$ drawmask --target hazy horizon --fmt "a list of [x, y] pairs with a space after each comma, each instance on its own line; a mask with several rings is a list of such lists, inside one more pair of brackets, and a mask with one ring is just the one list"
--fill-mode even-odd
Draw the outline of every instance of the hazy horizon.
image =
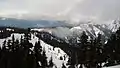
[[85, 22], [89, 21], [93, 21], [95, 23], [104, 23], [104, 22], [118, 19], [120, 16], [120, 0], [48, 0], [30, 0], [0, 0], [0, 17], [16, 18], [20, 19], [37, 20], [43, 19], [50, 20], [65, 20], [69, 22], [67, 23], [71, 23], [73, 24], [78, 23], [76, 24], [81, 23], [81, 21]]

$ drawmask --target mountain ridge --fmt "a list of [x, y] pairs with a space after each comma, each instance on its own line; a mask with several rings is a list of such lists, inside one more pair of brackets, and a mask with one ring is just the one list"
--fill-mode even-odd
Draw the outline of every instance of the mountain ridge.
[[85, 31], [88, 36], [95, 38], [97, 37], [99, 33], [101, 34], [103, 39], [106, 40], [110, 37], [112, 33], [116, 32], [120, 26], [120, 21], [119, 20], [115, 20], [113, 21], [108, 24], [94, 24], [90, 23], [80, 24], [80, 25], [68, 28], [69, 27], [60, 27], [50, 28], [52, 29], [48, 28], [36, 28], [38, 29], [34, 28], [31, 30], [39, 31], [43, 31], [48, 32], [56, 36], [66, 40], [67, 38], [67, 40], [70, 39], [76, 38], [81, 36], [82, 32]]
[[108, 23], [102, 24], [95, 24], [91, 22], [86, 23], [82, 23], [78, 25], [74, 26], [68, 23], [66, 22], [68, 21], [64, 21], [48, 20], [28, 20], [20, 19], [10, 18], [0, 17], [0, 26], [5, 26], [16, 27], [27, 28], [31, 28], [33, 30], [35, 29], [39, 31], [39, 29], [43, 29], [44, 31], [48, 30], [53, 34], [57, 36], [62, 38], [74, 36], [80, 36], [83, 31], [85, 31], [89, 36], [96, 37], [97, 37], [99, 32], [101, 34], [107, 37], [104, 37], [107, 39], [110, 35], [110, 34], [115, 32], [120, 26], [120, 21], [118, 20], [114, 20]]

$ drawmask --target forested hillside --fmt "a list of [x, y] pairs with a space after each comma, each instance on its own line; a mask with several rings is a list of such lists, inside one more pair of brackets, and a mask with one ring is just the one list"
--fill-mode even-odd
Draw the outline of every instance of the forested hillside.
[[99, 32], [98, 37], [94, 38], [88, 36], [85, 31], [83, 31], [81, 36], [80, 36], [78, 41], [76, 44], [72, 44], [66, 41], [47, 32], [42, 31], [44, 32], [32, 31], [29, 27], [28, 29], [16, 28], [1, 27], [0, 32], [0, 46], [1, 44], [0, 53], [0, 64], [1, 68], [99, 68], [111, 66], [118, 65], [120, 64], [120, 42], [119, 44], [120, 38], [120, 29], [119, 29], [114, 33], [112, 33], [109, 39], [104, 43], [102, 41], [101, 35]]

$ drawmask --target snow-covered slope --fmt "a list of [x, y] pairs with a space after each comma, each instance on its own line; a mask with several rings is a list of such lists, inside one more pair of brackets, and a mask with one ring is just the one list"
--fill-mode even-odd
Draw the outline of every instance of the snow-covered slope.
[[25, 35], [24, 34], [20, 34], [16, 33], [15, 34], [11, 34], [11, 36], [3, 39], [0, 39], [0, 47], [2, 47], [4, 41], [7, 40], [5, 41], [11, 40], [13, 35], [14, 35], [15, 39], [19, 39], [20, 41], [21, 36]]
[[104, 35], [104, 32], [94, 25], [92, 24], [82, 24], [79, 26], [77, 26], [70, 29], [70, 31], [74, 32], [74, 34], [79, 35], [84, 31], [89, 35], [93, 36], [94, 37], [95, 37], [99, 34], [97, 33], [102, 33], [100, 34]]
[[[68, 57], [66, 53], [62, 50], [59, 48], [55, 48], [54, 50], [52, 46], [45, 43], [44, 41], [40, 40], [42, 48], [46, 51], [46, 56], [48, 57], [48, 61], [52, 56], [54, 64], [59, 68], [61, 68], [63, 62], [64, 63], [66, 64], [68, 59]], [[34, 35], [32, 34], [30, 42], [34, 45], [35, 45], [35, 42], [39, 39]], [[66, 56], [66, 59], [64, 60], [60, 60], [60, 57], [63, 57]]]
[[105, 68], [120, 68], [120, 65], [116, 65], [116, 66], [104, 67]]
[[[52, 56], [53, 60], [53, 64], [54, 62], [55, 66], [57, 66], [57, 68], [61, 68], [61, 67], [63, 63], [66, 64], [68, 60], [68, 56], [67, 55], [64, 51], [59, 48], [52, 49], [54, 48], [52, 46], [45, 43], [44, 41], [40, 40], [40, 43], [43, 49], [44, 50], [45, 50], [48, 62]], [[12, 33], [10, 37], [4, 39], [0, 39], [0, 44], [1, 48], [4, 41], [5, 39], [7, 41], [12, 39], [12, 37], [14, 34], [15, 39], [16, 39], [20, 40], [21, 36], [25, 35], [23, 34], [14, 33], [13, 35]], [[35, 43], [36, 42], [39, 40], [36, 36], [32, 34], [31, 36], [31, 40], [30, 41], [33, 45], [34, 47]], [[60, 56], [61, 58], [62, 56], [63, 60], [60, 60]], [[65, 56], [66, 58], [65, 60], [64, 58]]]
[[[59, 48], [55, 48], [55, 49], [50, 45], [41, 40], [40, 39], [40, 43], [43, 49], [44, 50], [45, 50], [48, 62], [52, 56], [53, 60], [53, 64], [54, 62], [55, 66], [57, 66], [57, 68], [61, 68], [62, 64], [62, 63], [66, 64], [68, 60], [68, 56], [67, 55], [64, 51]], [[7, 40], [12, 39], [13, 34], [15, 38], [16, 39], [20, 40], [21, 36], [25, 35], [23, 34], [14, 33], [12, 34], [11, 35], [11, 36], [7, 38], [1, 39], [0, 40], [0, 45], [2, 48], [2, 45], [4, 41], [4, 40], [9, 41]], [[35, 42], [39, 40], [38, 37], [37, 37], [33, 34], [31, 34], [31, 40], [29, 40], [34, 46], [35, 44]], [[118, 66], [104, 67], [102, 68], [120, 68], [120, 65], [116, 65]], [[62, 56], [63, 60], [60, 60], [60, 56], [61, 58]], [[64, 57], [65, 57], [66, 58], [64, 58]]]
[[81, 36], [81, 35], [84, 30], [87, 34], [88, 35], [93, 37], [93, 38], [98, 36], [98, 32], [99, 33], [103, 35], [103, 38], [108, 39], [112, 32], [118, 31], [117, 30], [120, 26], [120, 21], [119, 20], [115, 20], [111, 22], [110, 22], [107, 24], [108, 23], [104, 24], [100, 24], [86, 23], [81, 24], [77, 26], [76, 26], [69, 28], [71, 27], [63, 27], [49, 28], [44, 28], [46, 29], [42, 28], [38, 29], [35, 28], [31, 30], [42, 31], [48, 32], [56, 36], [65, 39], [63, 38], [67, 37], [71, 38], [69, 37], [73, 38], [71, 37]]
[[109, 29], [113, 32], [117, 31], [117, 30], [120, 26], [120, 21], [118, 20], [113, 20], [112, 23], [111, 23], [106, 26], [108, 26], [108, 30]]
[[120, 26], [120, 21], [118, 20], [114, 20], [114, 21], [104, 24], [95, 24], [89, 23], [81, 24], [78, 26], [74, 27], [70, 29], [73, 33], [74, 31], [74, 34], [79, 35], [84, 31], [89, 35], [95, 37], [99, 36], [98, 35], [98, 33], [99, 33], [107, 37], [109, 37], [111, 33], [117, 31]]

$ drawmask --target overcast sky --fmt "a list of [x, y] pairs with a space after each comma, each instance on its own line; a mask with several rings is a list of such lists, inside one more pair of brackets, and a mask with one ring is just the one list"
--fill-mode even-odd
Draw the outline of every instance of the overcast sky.
[[120, 17], [120, 0], [0, 0], [0, 16], [9, 17], [23, 18], [24, 20], [24, 18], [31, 19], [51, 19], [68, 20], [77, 22], [83, 20], [102, 21], [112, 20], [116, 19]]

